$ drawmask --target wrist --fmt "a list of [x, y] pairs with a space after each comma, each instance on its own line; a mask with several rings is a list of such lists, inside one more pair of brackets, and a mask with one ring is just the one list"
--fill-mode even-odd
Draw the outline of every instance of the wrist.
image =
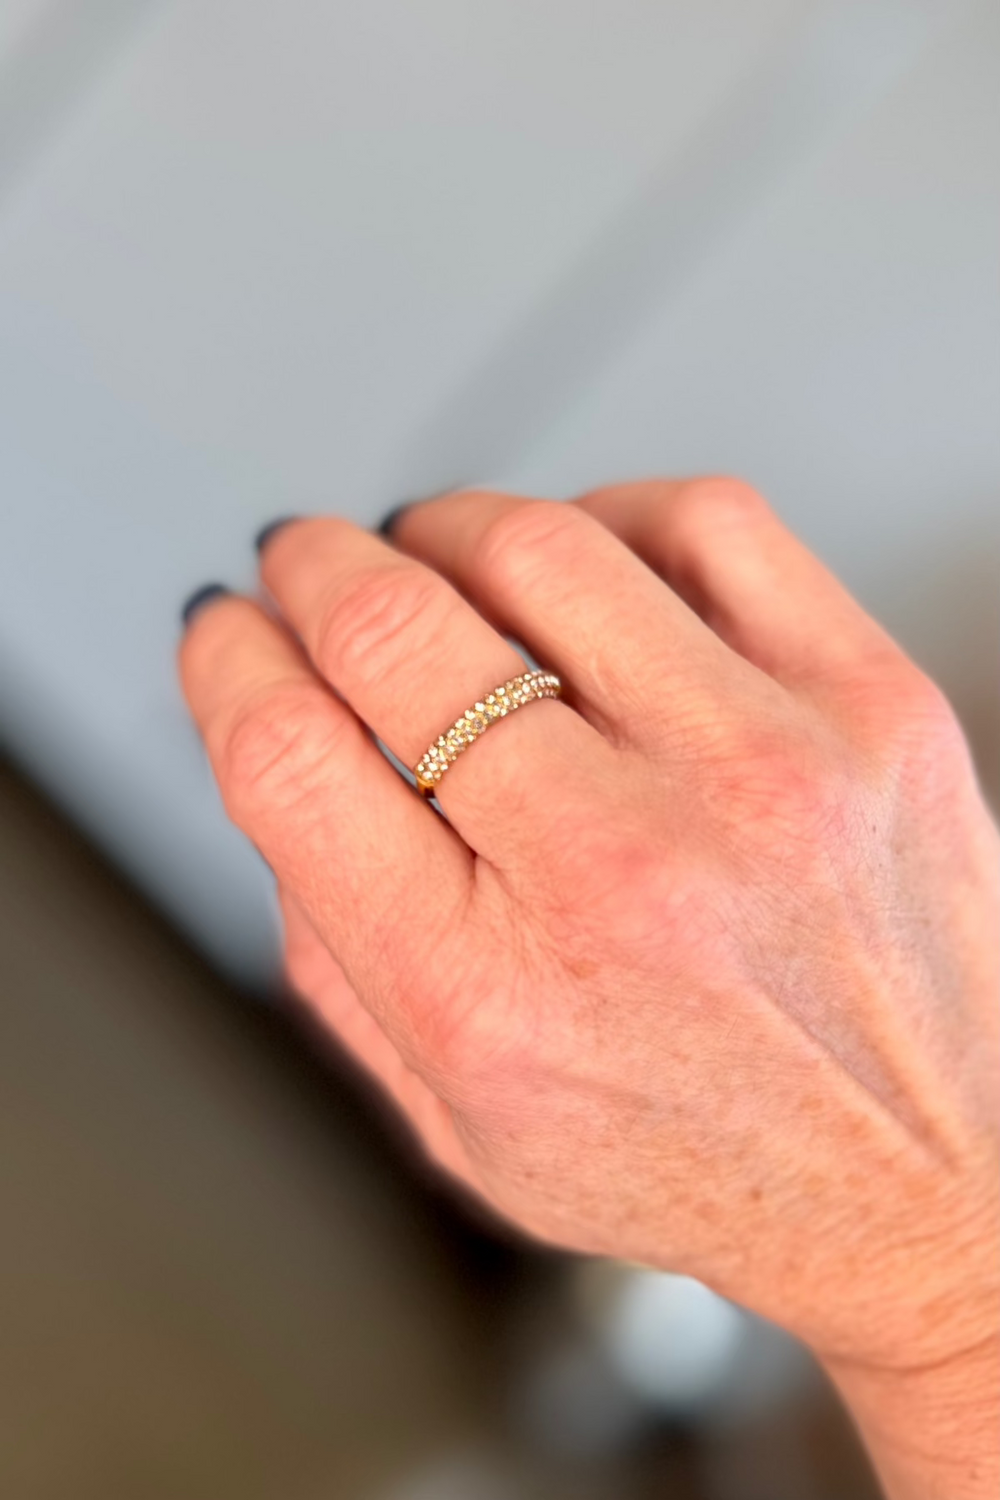
[[880, 1368], [838, 1359], [819, 1359], [854, 1418], [889, 1500], [995, 1500], [1000, 1491], [1000, 1330], [995, 1319], [981, 1340], [959, 1352], [923, 1365], [897, 1369]]

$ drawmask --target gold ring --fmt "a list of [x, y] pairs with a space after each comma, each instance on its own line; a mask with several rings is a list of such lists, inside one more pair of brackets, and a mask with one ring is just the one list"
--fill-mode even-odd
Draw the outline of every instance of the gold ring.
[[538, 670], [532, 670], [509, 679], [471, 707], [431, 744], [414, 769], [417, 786], [425, 797], [431, 796], [447, 770], [457, 757], [494, 722], [535, 698], [558, 697], [561, 692], [561, 681], [556, 675]]

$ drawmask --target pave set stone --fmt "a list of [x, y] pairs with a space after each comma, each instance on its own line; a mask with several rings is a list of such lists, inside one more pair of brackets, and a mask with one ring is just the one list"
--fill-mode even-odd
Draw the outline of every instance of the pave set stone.
[[455, 759], [494, 722], [535, 698], [558, 697], [561, 691], [560, 679], [552, 673], [533, 670], [513, 677], [470, 707], [448, 730], [434, 741], [414, 769], [418, 787], [426, 796], [431, 793]]

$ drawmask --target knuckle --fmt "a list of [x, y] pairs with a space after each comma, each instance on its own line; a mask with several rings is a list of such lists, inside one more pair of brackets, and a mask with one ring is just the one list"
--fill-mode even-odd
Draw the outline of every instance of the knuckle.
[[917, 668], [907, 664], [904, 669], [893, 674], [893, 681], [883, 687], [876, 734], [879, 759], [907, 783], [919, 782], [940, 787], [963, 773], [969, 764], [969, 753], [963, 729], [949, 700], [936, 683]]
[[759, 518], [769, 511], [768, 503], [751, 485], [735, 477], [723, 476], [706, 476], [685, 483], [676, 491], [669, 494], [667, 501], [668, 520], [675, 531], [693, 539], [701, 538], [707, 531], [716, 532], [720, 527], [744, 525]]
[[958, 721], [950, 702], [941, 688], [928, 676], [917, 668], [908, 666], [900, 673], [893, 693], [899, 718], [914, 726], [917, 731], [948, 736], [959, 730]]
[[551, 966], [543, 966], [523, 941], [515, 948], [518, 978], [512, 986], [499, 990], [482, 962], [469, 964], [470, 989], [462, 990], [445, 982], [433, 1008], [427, 1009], [419, 1024], [419, 1049], [433, 1073], [436, 1091], [442, 1096], [476, 1111], [499, 1077], [520, 1071], [533, 1055], [537, 1056], [539, 1007], [530, 994], [551, 979]]
[[375, 676], [404, 659], [411, 662], [415, 651], [430, 638], [439, 638], [446, 611], [446, 592], [428, 570], [412, 566], [378, 567], [359, 573], [350, 586], [325, 609], [319, 632], [318, 653], [320, 662], [335, 680], [340, 677]]
[[579, 508], [559, 501], [530, 500], [502, 510], [485, 526], [477, 541], [472, 562], [475, 567], [496, 578], [518, 580], [552, 564], [554, 549], [561, 549], [579, 534], [578, 528], [591, 523]]
[[566, 953], [595, 949], [637, 951], [635, 944], [653, 942], [656, 946], [666, 910], [680, 886], [674, 865], [654, 818], [623, 803], [612, 817], [595, 819], [580, 812], [566, 811], [556, 825], [546, 831], [544, 843], [549, 854], [535, 875], [532, 892], [535, 906], [542, 917], [545, 940], [555, 952]]
[[300, 929], [289, 932], [286, 924], [283, 948], [283, 963], [284, 975], [293, 990], [301, 996], [313, 1001], [317, 999], [325, 978], [323, 960], [325, 950], [321, 950], [318, 942], [310, 942], [304, 932]]
[[321, 708], [314, 692], [296, 687], [272, 690], [249, 701], [230, 724], [215, 756], [224, 803], [231, 816], [242, 826], [254, 823], [271, 810], [284, 813], [311, 797], [324, 778], [332, 756], [342, 752], [343, 734], [354, 727], [349, 719], [331, 715], [325, 699]]
[[842, 841], [852, 826], [863, 790], [857, 760], [838, 740], [794, 735], [772, 730], [755, 733], [744, 731], [725, 747], [718, 748], [705, 772], [705, 789], [713, 810], [711, 819], [726, 847], [753, 863], [777, 861], [786, 872], [804, 872], [805, 867], [824, 860], [826, 850]]
[[474, 1019], [467, 1005], [462, 1005], [457, 998], [444, 997], [433, 1008], [425, 1007], [412, 1022], [413, 1046], [440, 1097], [456, 1101], [464, 1093], [474, 1090], [476, 1081], [488, 1066], [489, 1042], [499, 1034], [490, 1024], [485, 1012], [492, 1007], [488, 1002], [482, 1005], [480, 1017]]

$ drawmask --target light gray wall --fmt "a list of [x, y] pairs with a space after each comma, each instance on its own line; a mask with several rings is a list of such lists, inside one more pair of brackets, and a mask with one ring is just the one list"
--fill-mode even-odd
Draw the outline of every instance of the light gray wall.
[[952, 0], [529, 0], [378, 0], [336, 5], [307, 0], [8, 0], [0, 24], [0, 736], [224, 965], [253, 980], [266, 972], [276, 949], [267, 873], [224, 819], [174, 687], [172, 658], [179, 600], [203, 578], [252, 582], [251, 533], [271, 515], [332, 507], [367, 523], [400, 498], [440, 485], [484, 480], [557, 495], [620, 474], [733, 470], [751, 478], [947, 686], [986, 754], [998, 744], [995, 644], [1000, 550], [1000, 296], [997, 286], [1000, 5]]

